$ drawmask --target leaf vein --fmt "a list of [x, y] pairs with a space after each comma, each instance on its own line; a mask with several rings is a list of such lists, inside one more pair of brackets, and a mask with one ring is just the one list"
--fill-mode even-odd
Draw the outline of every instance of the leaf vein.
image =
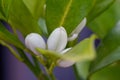
[[67, 6], [66, 7], [65, 11], [61, 20], [60, 25], [61, 26], [62, 26], [68, 13], [70, 9], [71, 5], [73, 1], [74, 0], [70, 0]]

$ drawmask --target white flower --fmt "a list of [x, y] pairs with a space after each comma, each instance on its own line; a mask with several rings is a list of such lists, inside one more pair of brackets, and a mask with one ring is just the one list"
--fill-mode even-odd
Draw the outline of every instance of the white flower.
[[[39, 55], [39, 54], [36, 50], [36, 48], [48, 49], [49, 50], [58, 52], [62, 54], [66, 53], [67, 51], [71, 49], [72, 48], [69, 48], [65, 49], [65, 48], [67, 44], [67, 35], [66, 30], [62, 27], [58, 27], [60, 28], [57, 28], [52, 32], [47, 41], [47, 42], [46, 44], [44, 40], [39, 34], [35, 33], [31, 33], [28, 35], [27, 36], [25, 39], [25, 43], [26, 47], [30, 49], [32, 51], [37, 55]], [[63, 67], [68, 67], [74, 64], [75, 63], [64, 60], [58, 60], [58, 66]]]
[[[36, 48], [40, 48], [49, 50], [57, 52], [61, 54], [64, 54], [72, 48], [69, 48], [65, 49], [66, 45], [67, 45], [67, 41], [71, 41], [75, 40], [78, 36], [78, 35], [80, 32], [84, 27], [86, 23], [86, 18], [84, 18], [75, 30], [71, 33], [71, 37], [68, 38], [67, 35], [67, 33], [65, 29], [63, 28], [65, 27], [61, 27], [57, 28], [52, 32], [47, 41], [47, 42], [46, 44], [44, 40], [39, 34], [35, 33], [31, 33], [28, 35], [27, 36], [25, 39], [25, 43], [26, 47], [30, 49], [32, 51], [37, 55], [41, 55], [36, 51]], [[75, 62], [67, 60], [58, 60], [58, 66], [63, 67], [67, 67], [72, 66]]]

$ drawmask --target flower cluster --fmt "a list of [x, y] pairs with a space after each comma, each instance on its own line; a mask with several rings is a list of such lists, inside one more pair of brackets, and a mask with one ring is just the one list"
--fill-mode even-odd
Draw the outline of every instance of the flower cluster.
[[[48, 50], [57, 52], [61, 54], [64, 54], [72, 48], [69, 48], [65, 49], [68, 41], [71, 41], [77, 38], [80, 31], [82, 30], [86, 23], [86, 18], [83, 19], [83, 20], [78, 26], [71, 34], [71, 37], [68, 38], [66, 30], [65, 31], [64, 27], [59, 27], [57, 28], [52, 32], [47, 40], [47, 41], [46, 43], [42, 36], [36, 33], [31, 33], [28, 35], [27, 36], [25, 39], [25, 43], [26, 47], [36, 54], [36, 55], [40, 55], [36, 50], [36, 48], [46, 49]], [[57, 63], [58, 61], [58, 66], [63, 67], [68, 67], [74, 64], [75, 62], [64, 60], [58, 60]]]

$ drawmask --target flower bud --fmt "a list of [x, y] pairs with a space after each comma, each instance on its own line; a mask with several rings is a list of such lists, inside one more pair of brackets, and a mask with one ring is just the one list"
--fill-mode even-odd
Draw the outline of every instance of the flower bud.
[[68, 39], [68, 41], [72, 41], [76, 39], [77, 38], [79, 34], [85, 26], [87, 21], [87, 19], [85, 17], [80, 23], [71, 34], [71, 35]]
[[60, 28], [57, 28], [53, 31], [49, 37], [47, 42], [48, 48], [48, 50], [50, 50], [58, 52], [62, 51], [66, 46], [67, 42], [67, 35], [66, 30], [62, 27], [58, 27]]
[[39, 54], [36, 50], [36, 48], [40, 48], [45, 49], [46, 47], [46, 45], [43, 38], [38, 34], [36, 33], [31, 33], [28, 35], [27, 36], [25, 39], [25, 43], [26, 47], [36, 54], [36, 55], [40, 55]]

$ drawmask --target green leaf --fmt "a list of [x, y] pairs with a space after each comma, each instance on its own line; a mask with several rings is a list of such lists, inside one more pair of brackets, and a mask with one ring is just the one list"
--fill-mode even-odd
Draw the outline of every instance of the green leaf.
[[91, 76], [89, 80], [119, 80], [120, 78], [120, 67], [119, 63], [117, 64], [115, 63], [97, 72]]
[[97, 17], [102, 13], [108, 8], [110, 7], [108, 6], [111, 6], [114, 2], [116, 0], [96, 0], [96, 1], [93, 8], [91, 10], [87, 17], [88, 21], [88, 24], [90, 22]]
[[38, 20], [40, 17], [41, 16], [43, 15], [43, 11], [45, 2], [45, 0], [23, 0], [24, 3], [29, 10], [33, 16], [34, 18]]
[[63, 60], [64, 58], [75, 62], [79, 61], [80, 62], [85, 61], [89, 61], [94, 59], [95, 57], [95, 52], [96, 54], [95, 50], [94, 46], [95, 48], [94, 42], [96, 38], [95, 34], [94, 36], [93, 34], [90, 38], [86, 38], [86, 39], [82, 41], [78, 44], [75, 46], [69, 51], [65, 54], [63, 56]]
[[6, 19], [8, 16], [9, 8], [11, 4], [11, 1], [13, 0], [0, 0], [0, 11], [3, 17], [4, 16]]
[[5, 20], [5, 18], [0, 11], [0, 19]]
[[18, 0], [20, 1], [12, 1], [13, 6], [12, 4], [11, 7], [9, 11], [10, 11], [9, 14], [9, 21], [8, 21], [11, 25], [13, 27], [19, 30], [25, 35], [26, 35], [32, 32], [41, 33], [41, 32], [40, 28], [38, 24], [38, 20], [35, 19], [32, 15], [28, 8], [27, 9], [26, 5], [23, 5], [25, 4], [21, 1], [23, 0]]
[[13, 45], [22, 49], [26, 48], [25, 47], [20, 41], [17, 37], [18, 36], [16, 36], [8, 31], [2, 24], [0, 21], [0, 40], [2, 40], [9, 44]]
[[98, 54], [97, 57], [92, 65], [91, 70], [93, 72], [94, 72], [102, 68], [108, 66], [106, 65], [112, 64], [112, 63], [120, 60], [120, 22], [118, 22], [117, 26], [111, 30], [111, 32], [104, 38], [99, 47], [97, 51]]
[[86, 16], [91, 9], [93, 5], [94, 1], [95, 0], [47, 0], [46, 7], [47, 5], [46, 10], [46, 21], [49, 32], [49, 33], [51, 32], [57, 27], [64, 26], [67, 31], [69, 35], [71, 33], [73, 29], [75, 29], [84, 17], [86, 17]]
[[[6, 20], [6, 22], [8, 22], [14, 30], [15, 32], [15, 30], [19, 30], [24, 36], [32, 32], [40, 33], [41, 35], [41, 30], [39, 25], [38, 24], [38, 19], [41, 18], [39, 17], [43, 15], [43, 8], [45, 1], [43, 0], [31, 0], [33, 1], [29, 0], [30, 1], [26, 0], [21, 0], [15, 1], [17, 0], [13, 1], [15, 0], [0, 0], [2, 3], [1, 2], [2, 8], [2, 12], [4, 13]], [[3, 7], [6, 6], [8, 7]]]
[[115, 5], [113, 5], [101, 15], [93, 21], [87, 25], [90, 29], [94, 32], [102, 39], [106, 36], [111, 29], [115, 26], [117, 21], [120, 19], [120, 14], [119, 16], [120, 12], [119, 8], [120, 6], [119, 4], [120, 2], [117, 1], [113, 4]]
[[83, 79], [81, 80], [86, 80], [89, 74], [90, 63], [92, 62], [88, 61], [85, 61], [83, 62], [77, 62], [74, 67], [75, 68], [75, 72], [77, 77], [77, 80]]

